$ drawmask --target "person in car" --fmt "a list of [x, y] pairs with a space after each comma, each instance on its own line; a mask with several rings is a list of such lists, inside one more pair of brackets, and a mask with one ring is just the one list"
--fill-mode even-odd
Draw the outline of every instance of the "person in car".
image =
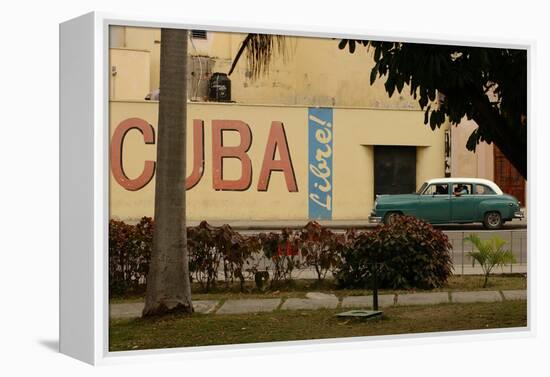
[[460, 184], [456, 186], [453, 193], [454, 193], [455, 196], [460, 196], [466, 194], [468, 194], [468, 191], [466, 187], [467, 186], [461, 185]]
[[448, 185], [437, 185], [436, 188], [436, 195], [448, 195]]

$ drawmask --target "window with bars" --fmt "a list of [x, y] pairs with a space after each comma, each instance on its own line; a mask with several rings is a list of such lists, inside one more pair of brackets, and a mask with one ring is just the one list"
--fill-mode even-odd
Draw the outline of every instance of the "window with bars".
[[205, 30], [191, 30], [191, 37], [194, 39], [207, 39], [207, 31]]

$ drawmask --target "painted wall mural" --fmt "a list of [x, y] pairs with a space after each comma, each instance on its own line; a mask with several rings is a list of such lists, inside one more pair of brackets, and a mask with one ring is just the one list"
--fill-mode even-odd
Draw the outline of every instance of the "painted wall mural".
[[[246, 191], [251, 187], [253, 174], [252, 167], [252, 162], [248, 152], [252, 144], [253, 138], [252, 130], [248, 124], [240, 120], [212, 120], [212, 188], [217, 191]], [[137, 118], [130, 118], [119, 123], [114, 132], [111, 142], [111, 171], [116, 182], [129, 191], [138, 191], [145, 187], [154, 178], [156, 163], [150, 160], [145, 160], [143, 170], [139, 176], [134, 178], [128, 177], [123, 166], [124, 141], [127, 134], [132, 130], [139, 131], [143, 136], [145, 144], [155, 144], [155, 132], [153, 127], [143, 119]], [[256, 191], [268, 191], [271, 174], [278, 171], [283, 174], [288, 192], [298, 192], [298, 186], [286, 135], [283, 123], [279, 121], [272, 121], [257, 184]], [[190, 190], [198, 184], [202, 178], [205, 170], [204, 135], [204, 121], [196, 118], [193, 122], [193, 159], [192, 168], [186, 179], [186, 189]], [[241, 173], [239, 178], [235, 179], [224, 178], [224, 162], [227, 158], [238, 160], [241, 166]], [[235, 132], [239, 134], [240, 144], [230, 146], [224, 145], [224, 136], [225, 132]]]
[[332, 219], [333, 199], [333, 138], [334, 134], [333, 123], [333, 112], [332, 108], [308, 108], [308, 115], [308, 203], [309, 219]]

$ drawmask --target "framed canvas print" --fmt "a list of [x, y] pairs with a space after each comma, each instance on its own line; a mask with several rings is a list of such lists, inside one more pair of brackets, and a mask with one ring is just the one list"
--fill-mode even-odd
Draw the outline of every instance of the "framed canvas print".
[[197, 24], [114, 16], [92, 13], [60, 24], [61, 211], [60, 346], [62, 352], [93, 364], [137, 356], [251, 349], [259, 347], [297, 347], [328, 342], [373, 341], [391, 336], [464, 335], [530, 331], [528, 313], [529, 250], [528, 245], [528, 140], [528, 94], [531, 45], [523, 43], [434, 40], [386, 35], [357, 35], [319, 30], [252, 29], [242, 25]]

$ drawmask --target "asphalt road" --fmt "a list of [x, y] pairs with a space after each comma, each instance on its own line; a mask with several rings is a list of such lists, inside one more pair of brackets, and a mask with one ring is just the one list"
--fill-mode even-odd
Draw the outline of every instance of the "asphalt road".
[[[502, 228], [498, 230], [486, 230], [482, 224], [454, 224], [434, 225], [434, 228], [438, 229], [446, 233], [453, 232], [482, 233], [495, 233], [493, 234], [508, 233], [511, 231], [520, 231], [527, 232], [527, 222], [520, 223], [519, 220], [504, 224]], [[263, 224], [256, 225], [251, 225], [242, 226], [238, 225], [233, 225], [232, 228], [244, 234], [253, 234], [269, 232], [279, 232], [285, 225], [278, 226]], [[354, 228], [358, 230], [366, 230], [373, 229], [378, 225], [374, 224], [337, 224], [333, 226], [327, 224], [327, 226], [336, 232], [343, 232], [348, 228]], [[296, 230], [301, 229], [302, 225], [290, 225], [287, 227]]]
[[[231, 221], [225, 220], [213, 220], [207, 222], [214, 226], [220, 226], [224, 224], [228, 224], [234, 229], [240, 232], [251, 234], [263, 232], [275, 232], [279, 231], [283, 228], [289, 228], [295, 230], [301, 229], [307, 222], [307, 220], [235, 220]], [[343, 231], [350, 228], [361, 229], [368, 229], [375, 228], [378, 224], [371, 224], [367, 219], [353, 220], [319, 220], [320, 224], [327, 227], [335, 231]], [[481, 223], [473, 224], [456, 224], [434, 225], [438, 229], [445, 231], [486, 231]], [[504, 224], [502, 230], [515, 230], [527, 228], [527, 219], [515, 219]], [[199, 221], [188, 220], [187, 226], [194, 226], [198, 225]]]

